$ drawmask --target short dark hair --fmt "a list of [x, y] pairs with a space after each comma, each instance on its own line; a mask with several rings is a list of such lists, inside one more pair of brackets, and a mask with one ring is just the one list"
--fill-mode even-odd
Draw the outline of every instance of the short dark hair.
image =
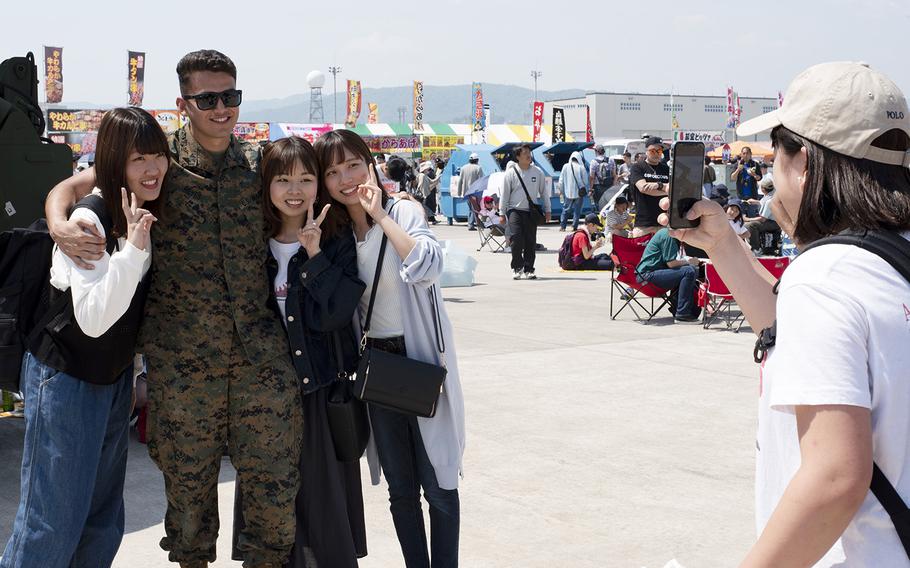
[[[379, 177], [370, 148], [359, 135], [350, 130], [342, 129], [327, 132], [321, 135], [314, 143], [314, 149], [321, 168], [322, 175], [336, 164], [343, 162], [346, 150], [363, 159], [370, 170], [371, 168], [378, 181]], [[351, 225], [351, 220], [346, 208], [337, 202], [326, 191], [325, 196], [328, 201], [333, 203], [331, 210], [337, 211], [338, 217], [332, 221], [342, 225]], [[381, 201], [384, 208], [389, 198], [384, 188], [381, 194]], [[373, 224], [372, 218], [368, 217], [369, 223]], [[387, 170], [390, 165], [391, 159], [387, 163]], [[321, 202], [317, 205], [322, 206]]]
[[236, 80], [237, 75], [236, 68], [231, 59], [219, 51], [213, 50], [198, 50], [187, 54], [178, 62], [176, 70], [178, 77], [181, 93], [185, 95], [190, 81], [190, 75], [194, 72], [205, 71], [226, 73]]
[[531, 149], [530, 145], [526, 143], [523, 143], [516, 146], [513, 151], [513, 156], [517, 159], [524, 149], [527, 149], [530, 153]]
[[[799, 243], [807, 243], [846, 230], [881, 230], [902, 231], [910, 229], [910, 169], [900, 165], [888, 165], [865, 159], [852, 158], [829, 149], [799, 135], [783, 126], [778, 126], [770, 132], [773, 147], [791, 157], [805, 147], [807, 153], [807, 177], [792, 237]], [[873, 140], [873, 146], [890, 150], [905, 151], [910, 147], [910, 139], [904, 131], [893, 129]]]
[[616, 198], [614, 202], [614, 206], [617, 205], [624, 204], [628, 204], [628, 199], [621, 195]]
[[631, 159], [632, 155], [631, 152], [627, 151], [625, 151], [622, 155], [625, 157], [630, 157]]
[[404, 159], [398, 156], [392, 156], [386, 163], [386, 168], [387, 176], [393, 181], [401, 183], [400, 182], [404, 181], [406, 173], [410, 166], [407, 163]]
[[[113, 237], [125, 237], [127, 230], [126, 219], [122, 209], [121, 187], [127, 187], [126, 166], [130, 154], [134, 151], [144, 154], [162, 154], [170, 156], [167, 139], [157, 120], [144, 110], [137, 107], [114, 108], [103, 115], [96, 140], [95, 165], [96, 186], [100, 189], [108, 211], [113, 221]], [[162, 179], [160, 196], [155, 200], [144, 203], [143, 207], [160, 218], [166, 185]]]
[[751, 154], [752, 152], [751, 148], [747, 146], [743, 146], [740, 153], [747, 151]]

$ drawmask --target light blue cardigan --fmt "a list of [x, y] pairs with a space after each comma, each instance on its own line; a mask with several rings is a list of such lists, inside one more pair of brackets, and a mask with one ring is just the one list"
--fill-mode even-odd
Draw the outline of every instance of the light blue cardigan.
[[[416, 240], [416, 246], [401, 264], [399, 292], [405, 341], [408, 357], [418, 360], [447, 366], [447, 374], [443, 390], [438, 400], [436, 415], [432, 418], [418, 417], [420, 432], [429, 459], [434, 468], [439, 486], [443, 489], [456, 489], [462, 472], [462, 461], [465, 444], [464, 402], [459, 377], [453, 332], [437, 283], [443, 271], [443, 254], [441, 246], [427, 224], [423, 208], [418, 204], [405, 200], [399, 202], [390, 200], [385, 207], [392, 219]], [[372, 436], [366, 451], [373, 485], [380, 484], [381, 468]], [[445, 354], [440, 354], [437, 349], [432, 306], [430, 294], [435, 294], [442, 326]], [[360, 330], [361, 314], [355, 313], [355, 328]], [[385, 254], [398, 254], [390, 242]]]

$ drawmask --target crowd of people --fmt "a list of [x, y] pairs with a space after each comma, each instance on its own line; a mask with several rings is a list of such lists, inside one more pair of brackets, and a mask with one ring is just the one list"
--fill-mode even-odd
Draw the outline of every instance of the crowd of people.
[[[270, 143], [261, 151], [231, 135], [241, 101], [233, 61], [215, 50], [189, 52], [178, 64], [179, 106], [190, 122], [167, 139], [150, 114], [138, 108], [113, 109], [101, 121], [94, 166], [57, 185], [46, 201], [47, 226], [56, 243], [49, 282], [71, 305], [71, 326], [49, 326], [23, 360], [26, 428], [20, 503], [0, 567], [111, 566], [123, 535], [127, 437], [135, 377], [134, 353], [143, 353], [148, 392], [149, 454], [164, 476], [167, 504], [161, 548], [181, 567], [200, 568], [215, 560], [218, 474], [222, 457], [228, 455], [237, 471], [232, 553], [248, 567], [354, 567], [367, 550], [359, 460], [339, 459], [330, 411], [330, 389], [355, 371], [366, 348], [446, 367], [445, 379], [432, 417], [417, 416], [383, 404], [367, 404], [371, 436], [366, 452], [374, 485], [386, 476], [392, 520], [406, 567], [457, 567], [460, 527], [459, 484], [465, 440], [464, 407], [453, 335], [438, 286], [443, 255], [434, 233], [443, 158], [410, 163], [398, 156], [374, 158], [365, 142], [350, 130], [331, 131], [311, 144], [295, 136]], [[883, 485], [910, 496], [906, 376], [910, 355], [902, 346], [910, 327], [910, 108], [892, 81], [861, 63], [831, 63], [812, 67], [793, 80], [783, 108], [741, 125], [743, 136], [770, 130], [776, 157], [773, 174], [746, 149], [727, 164], [736, 195], [718, 187], [714, 166], [706, 160], [703, 195], [688, 214], [697, 228], [667, 229], [668, 186], [672, 178], [662, 139], [648, 136], [642, 156], [626, 153], [618, 164], [598, 145], [590, 165], [574, 153], [559, 173], [560, 218], [572, 270], [611, 270], [614, 261], [602, 251], [613, 237], [647, 241], [635, 271], [639, 282], [675, 291], [671, 309], [678, 324], [699, 321], [694, 292], [701, 258], [709, 257], [759, 336], [755, 357], [762, 364], [757, 445], [757, 523], [760, 535], [742, 566], [906, 566], [908, 528], [893, 524]], [[520, 144], [506, 168], [500, 194], [481, 198], [468, 228], [496, 231], [509, 240], [512, 278], [535, 280], [538, 225], [551, 221], [550, 189], [527, 144]], [[804, 252], [777, 283], [755, 258], [791, 241]], [[597, 202], [617, 183], [622, 189], [603, 211], [580, 215], [585, 196]], [[473, 154], [461, 171], [460, 194], [484, 174]], [[902, 251], [904, 266], [877, 248], [862, 245], [875, 237]], [[424, 524], [420, 493], [429, 503], [430, 534]], [[852, 238], [855, 246], [825, 242], [833, 234]]]

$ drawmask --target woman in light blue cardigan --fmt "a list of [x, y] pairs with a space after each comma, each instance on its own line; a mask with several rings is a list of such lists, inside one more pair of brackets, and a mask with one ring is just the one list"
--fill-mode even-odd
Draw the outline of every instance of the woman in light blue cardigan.
[[[370, 405], [372, 437], [367, 453], [374, 485], [379, 483], [380, 471], [384, 473], [389, 486], [391, 513], [407, 568], [429, 568], [431, 555], [433, 568], [457, 566], [460, 511], [457, 487], [461, 472], [465, 438], [463, 401], [452, 330], [437, 283], [443, 269], [442, 249], [428, 226], [421, 205], [405, 200], [393, 201], [379, 186], [370, 149], [359, 136], [348, 130], [336, 130], [320, 136], [314, 146], [322, 165], [324, 185], [339, 207], [343, 207], [357, 239], [359, 276], [367, 285], [356, 324], [361, 324], [369, 301], [383, 234], [389, 238], [367, 341], [372, 346], [406, 355], [413, 359], [446, 366], [447, 375], [434, 418], [417, 417]], [[420, 500], [421, 487], [429, 504], [431, 536], [429, 553]], [[439, 316], [444, 354], [438, 348], [434, 320], [436, 308]]]

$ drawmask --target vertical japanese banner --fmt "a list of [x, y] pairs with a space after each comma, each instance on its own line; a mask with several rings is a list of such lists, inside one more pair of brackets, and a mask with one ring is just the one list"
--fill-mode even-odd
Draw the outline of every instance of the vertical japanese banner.
[[734, 123], [737, 127], [741, 122], [742, 107], [738, 93], [734, 92], [735, 105], [734, 106]]
[[472, 84], [472, 99], [473, 103], [472, 114], [472, 132], [482, 132], [486, 129], [483, 95], [481, 83], [476, 82]]
[[345, 125], [349, 128], [353, 128], [356, 124], [361, 111], [361, 85], [359, 80], [347, 80], [347, 90], [348, 110]]
[[378, 103], [368, 103], [368, 117], [367, 124], [378, 124]]
[[591, 122], [590, 110], [590, 106], [586, 104], [586, 142], [593, 142], [594, 140], [593, 130]]
[[560, 108], [553, 107], [552, 128], [552, 143], [565, 142], [565, 123], [564, 110]]
[[535, 101], [533, 107], [533, 142], [539, 141], [543, 122], [544, 104], [543, 102]]
[[141, 106], [144, 95], [145, 52], [138, 52], [128, 51], [128, 104], [131, 106]]
[[413, 130], [418, 132], [423, 130], [424, 100], [423, 84], [422, 81], [414, 81], [413, 86]]
[[51, 47], [45, 46], [45, 90], [47, 103], [61, 103], [63, 96], [62, 55], [62, 47]]
[[735, 120], [734, 93], [732, 87], [727, 87], [727, 117], [726, 128], [730, 129], [736, 127]]

